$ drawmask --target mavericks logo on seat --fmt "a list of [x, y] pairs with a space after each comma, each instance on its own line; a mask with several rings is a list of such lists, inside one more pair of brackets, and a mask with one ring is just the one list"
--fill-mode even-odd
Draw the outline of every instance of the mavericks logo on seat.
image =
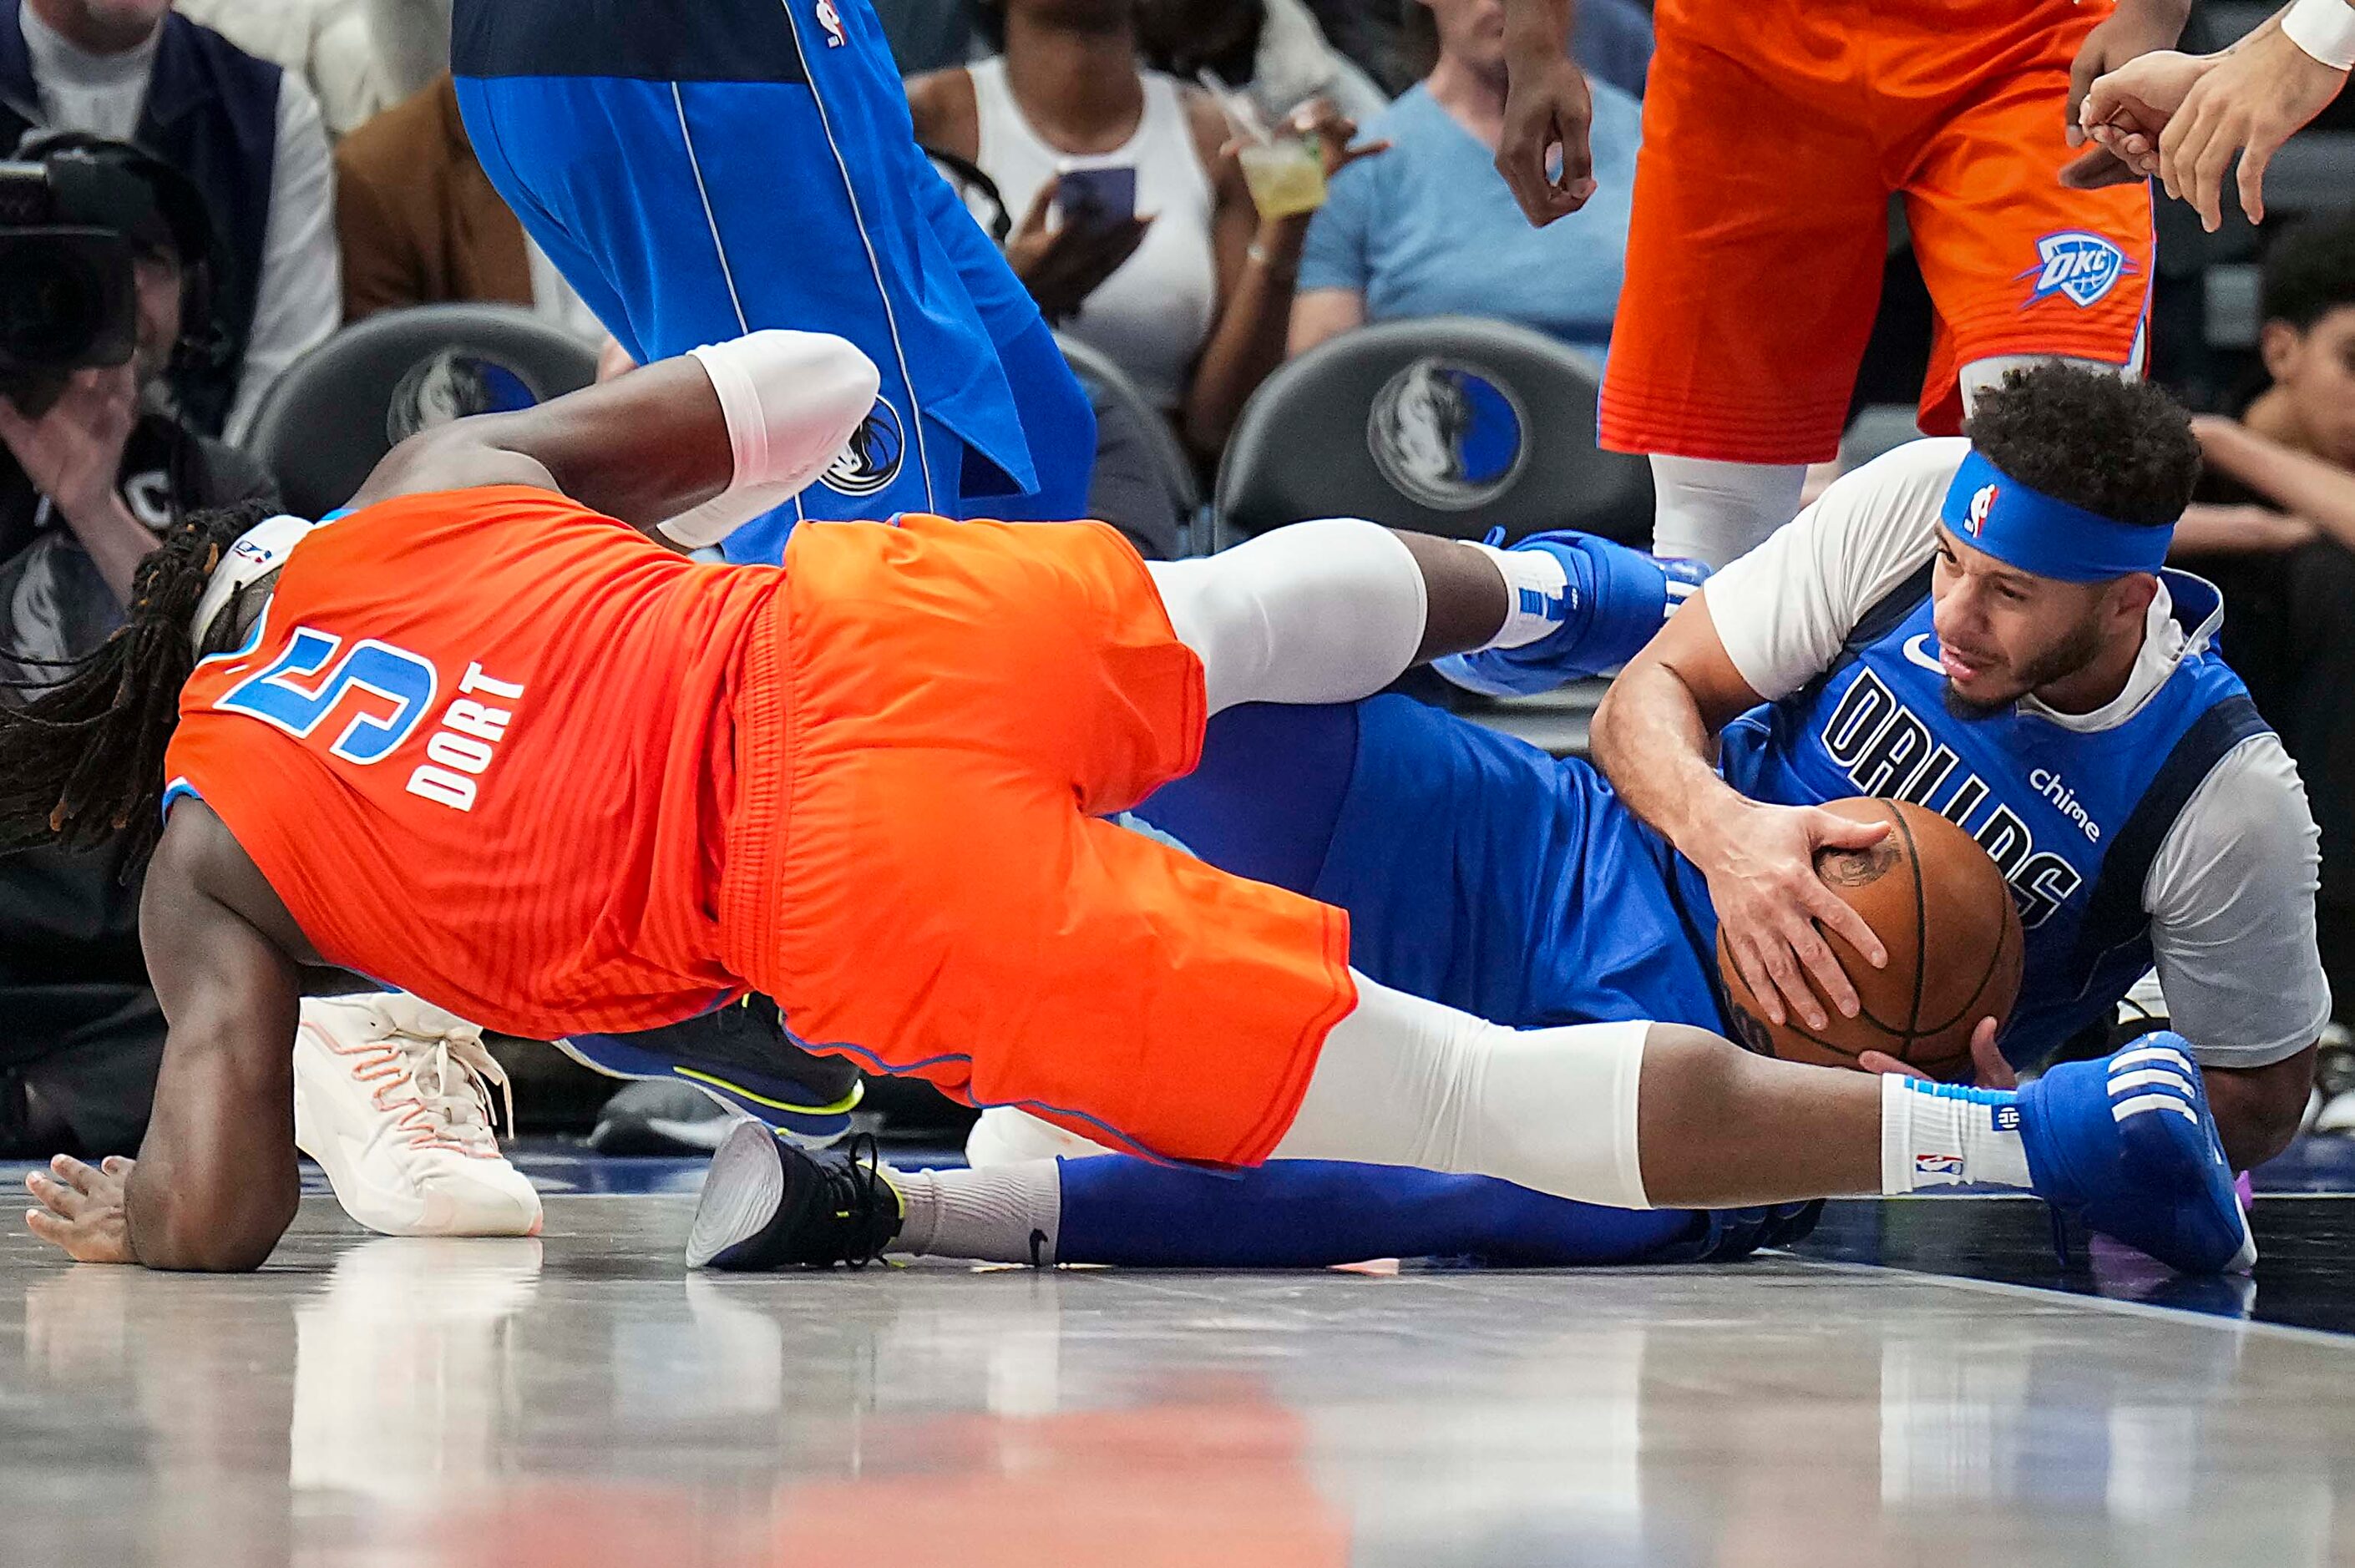
[[868, 416], [863, 420], [843, 450], [824, 471], [818, 482], [845, 496], [861, 497], [876, 494], [890, 486], [900, 472], [905, 450], [905, 435], [900, 418], [887, 399], [879, 397]]
[[387, 438], [396, 445], [409, 437], [465, 417], [533, 408], [543, 399], [518, 370], [480, 355], [458, 349], [445, 349], [417, 362], [402, 376], [393, 390], [387, 408]]
[[1501, 380], [1466, 365], [1433, 356], [1414, 361], [1392, 375], [1374, 398], [1368, 418], [1368, 449], [1383, 478], [1410, 499], [1438, 511], [1463, 511], [1492, 502], [1510, 487], [1526, 465], [1526, 418], [1516, 397]]

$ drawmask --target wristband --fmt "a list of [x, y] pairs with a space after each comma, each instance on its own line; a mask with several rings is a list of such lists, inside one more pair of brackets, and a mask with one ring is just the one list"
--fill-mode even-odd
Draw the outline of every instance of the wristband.
[[831, 334], [765, 329], [738, 339], [689, 350], [713, 385], [722, 412], [732, 456], [731, 478], [719, 497], [662, 524], [662, 532], [688, 547], [716, 545], [740, 525], [774, 508], [815, 480], [842, 450], [874, 406], [880, 382], [878, 369], [856, 345]]
[[2355, 68], [2355, 8], [2343, 0], [2296, 0], [2282, 15], [2281, 31], [2306, 54], [2328, 67], [2343, 71]]

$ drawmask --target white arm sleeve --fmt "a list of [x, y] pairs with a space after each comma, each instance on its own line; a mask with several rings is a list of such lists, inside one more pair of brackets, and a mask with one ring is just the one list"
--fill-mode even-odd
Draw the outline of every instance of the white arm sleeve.
[[725, 418], [735, 465], [730, 482], [719, 497], [660, 525], [666, 535], [691, 548], [717, 544], [740, 525], [780, 505], [815, 479], [844, 448], [876, 402], [880, 373], [861, 351], [845, 339], [830, 334], [772, 329], [689, 351], [711, 380]]
[[2315, 906], [2319, 864], [2319, 836], [2294, 764], [2275, 736], [2252, 736], [2222, 759], [2184, 807], [2154, 860], [2143, 891], [2157, 965], [2173, 1027], [2188, 1038], [2203, 1065], [2254, 1068], [2277, 1062], [2314, 1044], [2331, 1013], [2329, 991], [2318, 950]]
[[277, 143], [254, 317], [241, 363], [235, 399], [225, 427], [232, 444], [242, 439], [264, 394], [293, 362], [328, 336], [340, 324], [342, 309], [340, 258], [334, 221], [332, 159], [317, 101], [295, 72], [281, 72]]
[[1934, 549], [1939, 508], [1955, 472], [1970, 448], [1963, 438], [1941, 438], [1902, 445], [1836, 482], [1817, 502], [1753, 550], [1717, 572], [1702, 589], [1714, 626], [1734, 667], [1754, 692], [1770, 701], [1787, 695], [1828, 667], [1864, 613], [1928, 559]]

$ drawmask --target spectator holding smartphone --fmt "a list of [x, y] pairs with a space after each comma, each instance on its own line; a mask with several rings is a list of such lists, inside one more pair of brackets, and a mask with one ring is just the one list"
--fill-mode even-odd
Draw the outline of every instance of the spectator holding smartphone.
[[[983, 28], [1001, 52], [971, 66], [930, 73], [908, 83], [918, 142], [973, 164], [996, 185], [1007, 211], [1022, 215], [1007, 244], [1007, 260], [1053, 323], [1110, 356], [1172, 419], [1189, 450], [1205, 464], [1214, 461], [1248, 397], [1281, 360], [1308, 210], [1263, 216], [1229, 144], [1232, 134], [1222, 110], [1204, 92], [1139, 66], [1132, 0], [1009, 0], [983, 9]], [[1349, 162], [1353, 124], [1325, 109], [1309, 122], [1327, 170]]]
[[1601, 358], [1607, 349], [1624, 271], [1642, 111], [1636, 100], [1599, 78], [1589, 82], [1593, 109], [1590, 140], [1598, 190], [1580, 210], [1540, 229], [1529, 226], [1495, 163], [1506, 106], [1505, 14], [1501, 0], [1409, 0], [1408, 38], [1420, 48], [1426, 75], [1368, 127], [1392, 145], [1390, 154], [1342, 175], [1310, 228], [1291, 328], [1290, 351], [1295, 355], [1368, 321], [1455, 313], [1508, 320], [1534, 328]]

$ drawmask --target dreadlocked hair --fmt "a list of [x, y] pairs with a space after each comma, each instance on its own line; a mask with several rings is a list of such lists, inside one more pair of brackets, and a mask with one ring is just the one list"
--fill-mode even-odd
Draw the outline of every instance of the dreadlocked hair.
[[19, 849], [47, 842], [70, 849], [94, 848], [128, 835], [126, 868], [142, 864], [160, 832], [165, 754], [177, 718], [180, 690], [196, 664], [188, 624], [221, 556], [239, 537], [272, 514], [265, 503], [192, 512], [176, 522], [137, 570], [123, 623], [97, 649], [76, 661], [20, 661], [41, 671], [7, 683], [22, 694], [21, 702], [0, 701], [0, 849]]

